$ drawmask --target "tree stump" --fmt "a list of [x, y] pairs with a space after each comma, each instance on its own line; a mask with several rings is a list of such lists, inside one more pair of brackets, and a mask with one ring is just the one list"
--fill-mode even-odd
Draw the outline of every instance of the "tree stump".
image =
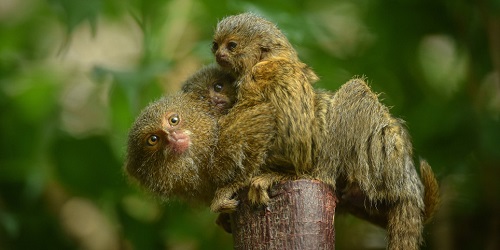
[[337, 201], [334, 191], [327, 185], [315, 180], [297, 180], [283, 182], [274, 186], [269, 193], [271, 200], [267, 207], [252, 206], [247, 198], [248, 189], [239, 192], [240, 204], [238, 210], [230, 215], [234, 244], [234, 249], [240, 250], [247, 249], [326, 249], [334, 249], [335, 239], [334, 218]]

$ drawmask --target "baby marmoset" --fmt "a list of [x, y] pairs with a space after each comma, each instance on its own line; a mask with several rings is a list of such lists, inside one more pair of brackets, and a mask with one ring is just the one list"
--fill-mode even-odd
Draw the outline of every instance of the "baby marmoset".
[[230, 112], [219, 120], [220, 130], [218, 147], [214, 167], [214, 178], [221, 186], [228, 186], [219, 189], [211, 207], [213, 211], [233, 211], [237, 203], [231, 198], [236, 190], [247, 184], [251, 177], [258, 175], [264, 168], [275, 167], [278, 172], [291, 172], [301, 176], [311, 171], [313, 165], [312, 152], [312, 137], [314, 133], [314, 92], [312, 84], [318, 78], [309, 67], [300, 61], [294, 49], [280, 30], [272, 23], [253, 14], [245, 13], [240, 15], [230, 16], [217, 23], [212, 50], [218, 64], [234, 74], [238, 88], [238, 100]]
[[147, 106], [136, 119], [129, 133], [127, 155], [125, 167], [128, 174], [138, 181], [140, 185], [160, 196], [166, 198], [174, 196], [192, 202], [209, 204], [213, 197], [216, 187], [208, 174], [217, 142], [217, 119], [233, 105], [236, 91], [233, 85], [234, 78], [216, 65], [211, 65], [203, 68], [197, 72], [186, 81], [182, 87], [183, 91], [163, 98]]
[[211, 112], [216, 118], [220, 118], [222, 115], [227, 113], [236, 101], [236, 88], [234, 85], [235, 78], [228, 72], [219, 67], [218, 65], [213, 64], [204, 67], [191, 76], [183, 83], [182, 90], [185, 93], [192, 93], [197, 94], [200, 99], [211, 104]]
[[[219, 152], [223, 157], [216, 159], [216, 167], [222, 168], [218, 173], [217, 182], [222, 183], [232, 180], [244, 181], [252, 177], [252, 186], [264, 187], [274, 180], [279, 179], [287, 164], [292, 164], [298, 175], [308, 173], [342, 191], [346, 200], [355, 203], [359, 197], [363, 198], [362, 204], [354, 204], [353, 208], [363, 207], [362, 212], [381, 220], [377, 223], [388, 227], [388, 249], [416, 249], [420, 243], [424, 220], [432, 213], [438, 200], [438, 187], [431, 169], [424, 161], [421, 165], [422, 182], [416, 172], [412, 158], [412, 148], [409, 136], [401, 120], [392, 117], [386, 107], [379, 102], [377, 97], [362, 80], [354, 80], [347, 83], [332, 97], [331, 101], [315, 100], [315, 94], [310, 83], [316, 81], [314, 73], [298, 59], [297, 55], [283, 34], [271, 23], [252, 14], [245, 13], [223, 19], [217, 26], [214, 37], [213, 51], [219, 65], [233, 72], [239, 85], [238, 101], [228, 115], [220, 120]], [[245, 127], [247, 120], [239, 118], [267, 110], [275, 119], [262, 120], [254, 126]], [[217, 195], [211, 208], [217, 212], [226, 199], [230, 201], [231, 188], [222, 196]], [[270, 130], [273, 139], [261, 136], [265, 130]], [[384, 207], [384, 212], [378, 211], [378, 207]], [[267, 148], [257, 145], [273, 145]], [[276, 165], [281, 168], [267, 169]], [[255, 156], [268, 159], [251, 158]], [[260, 138], [254, 136], [260, 132]]]

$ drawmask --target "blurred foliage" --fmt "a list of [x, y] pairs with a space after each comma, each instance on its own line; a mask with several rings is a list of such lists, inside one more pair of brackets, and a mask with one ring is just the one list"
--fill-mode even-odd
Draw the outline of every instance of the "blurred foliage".
[[[393, 114], [406, 120], [414, 142], [415, 156], [427, 158], [440, 179], [443, 196], [441, 208], [434, 221], [426, 227], [426, 249], [498, 249], [500, 230], [500, 126], [500, 2], [496, 0], [461, 1], [441, 0], [370, 1], [366, 0], [310, 1], [291, 1], [107, 0], [72, 1], [68, 0], [0, 0], [0, 249], [232, 249], [231, 236], [215, 226], [215, 216], [205, 208], [192, 208], [176, 201], [162, 203], [128, 181], [122, 170], [128, 129], [141, 108], [163, 94], [178, 90], [183, 79], [203, 65], [213, 61], [209, 49], [212, 32], [218, 20], [228, 15], [246, 11], [256, 12], [277, 23], [288, 36], [303, 60], [314, 68], [322, 78], [316, 87], [334, 90], [353, 76], [366, 76], [374, 90], [380, 93], [384, 103], [392, 108]], [[350, 216], [339, 216], [336, 222], [338, 249], [380, 248], [384, 243], [384, 232]]]

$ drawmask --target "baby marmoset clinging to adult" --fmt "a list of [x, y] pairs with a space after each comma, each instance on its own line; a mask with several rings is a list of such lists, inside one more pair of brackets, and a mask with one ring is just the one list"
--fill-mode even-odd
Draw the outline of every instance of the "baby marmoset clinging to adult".
[[[339, 191], [348, 202], [355, 203], [360, 196], [363, 204], [354, 204], [351, 208], [362, 208], [362, 216], [372, 216], [379, 221], [373, 221], [387, 228], [389, 249], [417, 249], [420, 242], [424, 222], [432, 213], [438, 201], [438, 186], [431, 169], [425, 161], [421, 163], [422, 182], [417, 173], [413, 162], [411, 141], [402, 121], [391, 116], [389, 110], [379, 102], [377, 97], [362, 80], [356, 79], [344, 84], [330, 99], [320, 93], [315, 94], [310, 83], [316, 81], [314, 73], [298, 59], [297, 55], [284, 35], [271, 23], [252, 14], [245, 13], [223, 19], [217, 26], [214, 37], [213, 51], [219, 65], [232, 71], [238, 79], [238, 101], [228, 115], [220, 119], [219, 153], [222, 157], [216, 157], [215, 166], [223, 169], [215, 172], [222, 175], [216, 177], [218, 183], [236, 179], [244, 183], [250, 176], [253, 187], [256, 182], [263, 188], [281, 177], [280, 172], [289, 172], [286, 166], [293, 165], [297, 176], [306, 173], [331, 185]], [[231, 194], [237, 186], [232, 185], [223, 193], [217, 193], [211, 209], [231, 210]], [[259, 123], [248, 126], [246, 117], [268, 110], [271, 117], [263, 115]], [[265, 201], [262, 195], [257, 195], [256, 202]], [[270, 131], [273, 138], [265, 137], [266, 131]], [[273, 145], [267, 148], [258, 145]]]
[[218, 23], [215, 31], [212, 51], [218, 64], [234, 74], [238, 88], [237, 102], [228, 114], [219, 120], [220, 130], [218, 148], [214, 166], [217, 170], [214, 179], [222, 186], [226, 185], [229, 187], [220, 189], [212, 205], [212, 211], [233, 211], [237, 203], [231, 198], [236, 190], [247, 184], [251, 177], [258, 175], [264, 168], [272, 167], [279, 172], [291, 172], [301, 176], [311, 171], [313, 165], [312, 152], [312, 137], [314, 133], [314, 91], [312, 85], [318, 78], [310, 68], [299, 60], [297, 54], [284, 34], [272, 23], [251, 13], [246, 13], [225, 18]]
[[185, 93], [196, 93], [200, 99], [211, 104], [211, 113], [217, 118], [218, 118], [227, 113], [236, 101], [236, 87], [234, 83], [235, 79], [228, 71], [224, 70], [215, 64], [210, 64], [212, 65], [205, 66], [187, 79], [182, 86], [182, 91]]
[[217, 142], [217, 119], [222, 115], [233, 105], [236, 92], [233, 84], [234, 78], [216, 65], [211, 65], [203, 68], [191, 76], [183, 85], [183, 92], [164, 97], [146, 107], [137, 118], [129, 133], [126, 163], [125, 168], [129, 176], [137, 180], [141, 186], [164, 198], [175, 197], [192, 202], [209, 204], [213, 198], [216, 188], [208, 173], [213, 160], [213, 155]]

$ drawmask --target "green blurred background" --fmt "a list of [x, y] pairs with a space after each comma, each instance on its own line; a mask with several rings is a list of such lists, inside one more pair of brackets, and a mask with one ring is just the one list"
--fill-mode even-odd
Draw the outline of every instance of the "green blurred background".
[[[370, 84], [395, 116], [405, 119], [414, 142], [415, 161], [422, 157], [428, 160], [438, 176], [442, 191], [442, 202], [438, 215], [425, 229], [426, 249], [500, 249], [500, 0], [455, 1], [407, 0], [397, 1], [353, 0], [326, 1], [287, 1], [109, 0], [0, 0], [0, 249], [232, 249], [232, 237], [215, 226], [215, 215], [203, 207], [193, 208], [176, 201], [164, 203], [129, 183], [122, 170], [128, 129], [141, 108], [163, 94], [179, 90], [182, 81], [203, 65], [213, 62], [210, 50], [212, 32], [218, 20], [228, 15], [246, 11], [253, 11], [277, 23], [297, 49], [302, 60], [313, 67], [322, 79], [315, 87], [334, 90], [353, 76], [367, 76]], [[337, 249], [376, 249], [384, 246], [386, 232], [348, 215], [338, 215], [336, 219]]]

